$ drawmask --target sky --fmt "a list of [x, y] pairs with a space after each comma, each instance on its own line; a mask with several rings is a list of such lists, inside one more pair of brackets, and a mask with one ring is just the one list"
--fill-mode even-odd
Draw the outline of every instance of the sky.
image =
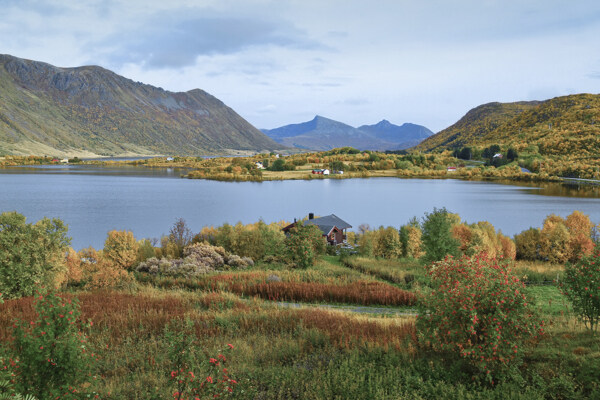
[[217, 97], [258, 128], [271, 128], [307, 121], [319, 114], [354, 126], [376, 123], [384, 118], [399, 125], [405, 122], [421, 124], [436, 132], [454, 123], [471, 108], [493, 101], [505, 102], [546, 99], [567, 94], [600, 92], [600, 1], [594, 0], [164, 0], [0, 0], [0, 53], [45, 62], [62, 67], [98, 65], [131, 79], [174, 91], [187, 91], [198, 87]]

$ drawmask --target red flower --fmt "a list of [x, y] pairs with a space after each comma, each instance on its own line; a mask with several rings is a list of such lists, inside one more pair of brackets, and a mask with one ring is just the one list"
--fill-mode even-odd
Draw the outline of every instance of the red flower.
[[235, 347], [231, 344], [228, 344], [226, 345], [230, 347], [230, 349], [232, 349]]

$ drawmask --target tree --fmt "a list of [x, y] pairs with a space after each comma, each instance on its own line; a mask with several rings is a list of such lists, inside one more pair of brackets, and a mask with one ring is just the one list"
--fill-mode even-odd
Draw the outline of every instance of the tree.
[[422, 247], [422, 232], [418, 221], [415, 216], [409, 223], [401, 227], [399, 234], [402, 252], [402, 257], [419, 258], [423, 256]]
[[103, 252], [104, 257], [116, 266], [123, 269], [130, 269], [136, 261], [138, 256], [139, 245], [131, 231], [119, 231], [113, 230], [108, 233]]
[[169, 240], [174, 243], [177, 247], [181, 256], [184, 248], [192, 242], [193, 236], [191, 229], [187, 226], [186, 221], [182, 218], [180, 218], [175, 221], [169, 232]]
[[326, 244], [321, 231], [316, 225], [305, 225], [301, 223], [297, 223], [289, 232], [289, 236], [285, 239], [285, 243], [289, 259], [299, 268], [306, 268], [314, 264], [318, 255], [324, 253]]
[[536, 260], [540, 258], [540, 230], [533, 227], [529, 229], [524, 231], [519, 234], [515, 235], [516, 255], [518, 259], [531, 260]]
[[511, 161], [513, 161], [518, 158], [518, 154], [517, 151], [512, 148], [509, 148], [507, 152], [507, 154], [506, 158]]
[[458, 158], [465, 160], [470, 160], [472, 157], [472, 149], [469, 147], [464, 147], [460, 152], [460, 153]]
[[452, 235], [451, 229], [454, 221], [456, 218], [444, 208], [440, 209], [434, 208], [433, 213], [425, 213], [422, 225], [422, 237], [423, 249], [425, 253], [425, 259], [429, 261], [437, 261], [441, 260], [447, 255], [458, 256], [460, 243]]
[[0, 292], [7, 298], [14, 298], [33, 295], [38, 285], [55, 287], [66, 279], [67, 271], [64, 257], [71, 240], [66, 234], [68, 229], [61, 220], [44, 218], [34, 224], [26, 224], [26, 217], [16, 212], [5, 212], [0, 215]]
[[375, 256], [379, 257], [388, 258], [399, 258], [402, 254], [402, 246], [401, 244], [398, 230], [392, 227], [385, 228], [381, 227], [377, 232], [377, 241], [375, 249]]
[[275, 160], [269, 169], [269, 170], [274, 171], [284, 171], [285, 169], [285, 162], [284, 160], [279, 158], [280, 159]]

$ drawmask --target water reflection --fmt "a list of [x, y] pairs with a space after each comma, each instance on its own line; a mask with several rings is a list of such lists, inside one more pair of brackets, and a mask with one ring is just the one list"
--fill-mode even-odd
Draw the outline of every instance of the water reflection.
[[134, 166], [125, 166], [121, 165], [117, 166], [83, 165], [76, 165], [71, 164], [67, 165], [41, 165], [10, 167], [0, 168], [0, 174], [63, 174], [86, 175], [119, 176], [142, 176], [164, 178], [180, 178], [189, 172], [190, 168], [154, 168]]

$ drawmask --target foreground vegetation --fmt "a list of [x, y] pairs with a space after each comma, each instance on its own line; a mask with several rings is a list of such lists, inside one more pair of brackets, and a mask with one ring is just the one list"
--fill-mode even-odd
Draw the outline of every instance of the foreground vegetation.
[[[71, 398], [160, 399], [170, 398], [331, 399], [520, 398], [524, 399], [597, 398], [600, 394], [598, 382], [600, 342], [595, 332], [600, 311], [600, 289], [586, 281], [600, 278], [600, 256], [594, 243], [588, 252], [582, 233], [593, 239], [590, 223], [579, 214], [561, 221], [551, 217], [539, 235], [565, 238], [552, 248], [573, 262], [565, 264], [538, 259], [512, 260], [520, 254], [514, 242], [485, 224], [466, 224], [446, 210], [436, 210], [398, 230], [386, 228], [349, 235], [360, 255], [322, 246], [319, 232], [300, 226], [287, 238], [278, 225], [255, 224], [205, 228], [194, 235], [180, 219], [157, 247], [126, 232], [109, 232], [104, 249], [69, 250], [66, 259], [60, 257], [69, 246], [66, 231], [57, 219], [28, 224], [17, 213], [2, 214], [0, 222], [0, 261], [4, 279], [10, 266], [11, 278], [0, 282], [6, 301], [0, 305], [0, 360], [0, 396], [33, 395], [38, 399]], [[34, 248], [38, 257], [21, 258], [36, 241], [46, 245]], [[532, 247], [543, 250], [545, 241], [539, 239]]]

